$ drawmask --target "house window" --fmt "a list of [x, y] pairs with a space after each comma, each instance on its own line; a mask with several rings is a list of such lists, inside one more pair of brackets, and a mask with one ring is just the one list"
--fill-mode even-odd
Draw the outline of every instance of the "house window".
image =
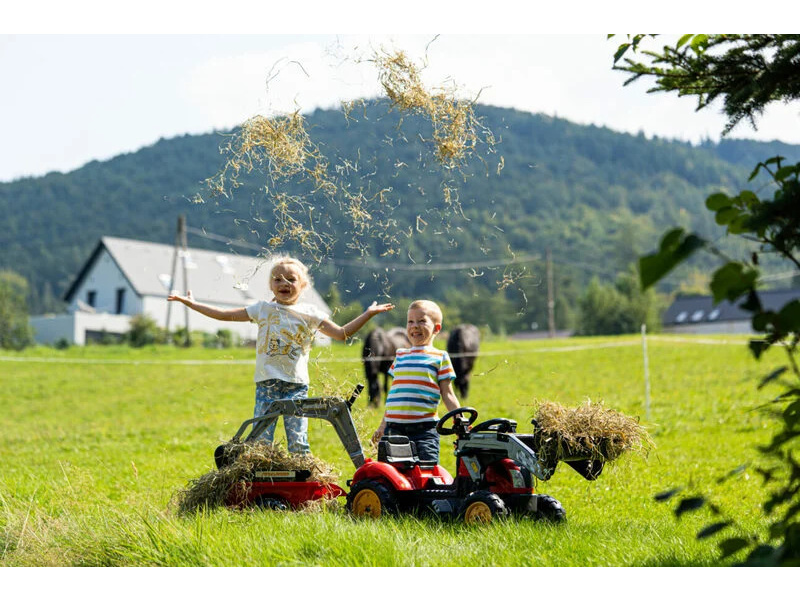
[[116, 311], [115, 309], [116, 314], [123, 314], [124, 310], [125, 288], [118, 288], [116, 291]]
[[95, 307], [96, 303], [96, 294], [97, 294], [95, 290], [88, 290], [87, 293], [86, 301], [89, 306], [94, 307]]
[[676, 323], [680, 323], [684, 322], [687, 318], [688, 317], [688, 313], [686, 311], [682, 311], [676, 316], [675, 321]]
[[718, 319], [720, 315], [720, 309], [714, 309], [709, 313], [708, 318], [709, 321], [713, 321]]
[[704, 312], [703, 310], [696, 310], [691, 316], [691, 321], [694, 322], [700, 321], [703, 318]]

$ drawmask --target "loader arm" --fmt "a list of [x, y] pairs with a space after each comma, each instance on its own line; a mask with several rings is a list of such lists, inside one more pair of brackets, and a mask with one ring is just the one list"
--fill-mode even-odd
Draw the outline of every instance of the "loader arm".
[[[365, 461], [363, 450], [350, 410], [353, 403], [364, 386], [359, 383], [348, 401], [339, 397], [318, 397], [288, 400], [276, 400], [271, 403], [267, 412], [262, 416], [244, 421], [229, 444], [256, 441], [260, 435], [281, 416], [290, 416], [325, 419], [332, 424], [355, 467], [360, 467]], [[242, 436], [247, 432], [250, 427], [250, 433], [242, 440]]]

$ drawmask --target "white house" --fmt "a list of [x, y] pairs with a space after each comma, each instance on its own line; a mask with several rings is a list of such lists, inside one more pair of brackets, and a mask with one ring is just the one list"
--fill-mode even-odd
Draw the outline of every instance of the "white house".
[[[736, 334], [752, 334], [751, 320], [752, 314], [725, 300], [715, 305], [711, 296], [693, 295], [677, 297], [661, 318], [664, 332], [695, 334], [713, 334], [717, 333]], [[779, 311], [784, 305], [793, 300], [800, 300], [800, 289], [758, 291], [758, 294], [763, 307], [769, 310]]]
[[[272, 262], [268, 259], [231, 253], [194, 249], [179, 252], [176, 258], [175, 246], [103, 236], [64, 295], [68, 308], [68, 314], [31, 317], [37, 343], [50, 344], [63, 340], [79, 345], [108, 334], [122, 334], [129, 330], [131, 315], [147, 314], [161, 327], [166, 327], [169, 320], [169, 330], [187, 326], [192, 331], [215, 332], [226, 328], [244, 340], [255, 340], [257, 326], [248, 322], [221, 322], [192, 311], [182, 304], [165, 300], [172, 289], [182, 294], [190, 289], [197, 301], [224, 308], [247, 306], [257, 301], [270, 299], [269, 278]], [[331, 310], [313, 286], [308, 286], [300, 299], [314, 305], [330, 316]], [[330, 342], [327, 337], [320, 335], [317, 343]], [[174, 269], [175, 281], [170, 277]]]

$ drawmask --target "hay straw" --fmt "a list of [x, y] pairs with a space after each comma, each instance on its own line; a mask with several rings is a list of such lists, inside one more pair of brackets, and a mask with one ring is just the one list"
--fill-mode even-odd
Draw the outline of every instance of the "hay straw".
[[604, 407], [590, 401], [576, 408], [569, 408], [553, 402], [545, 401], [538, 406], [535, 419], [544, 434], [557, 442], [557, 455], [559, 459], [572, 455], [588, 455], [612, 461], [629, 451], [641, 451], [646, 452], [655, 445], [644, 428], [636, 420], [616, 411]]
[[311, 474], [308, 480], [328, 484], [335, 483], [339, 476], [330, 465], [312, 455], [290, 454], [281, 447], [258, 441], [246, 443], [229, 443], [225, 451], [227, 456], [235, 457], [231, 464], [210, 472], [189, 482], [188, 486], [177, 493], [177, 509], [180, 514], [192, 513], [204, 508], [213, 508], [224, 505], [230, 494], [237, 491], [244, 495], [255, 470], [308, 470]]
[[433, 129], [433, 140], [437, 159], [444, 165], [451, 168], [459, 166], [476, 148], [481, 141], [487, 142], [491, 145], [494, 140], [491, 134], [475, 115], [473, 109], [475, 102], [456, 98], [456, 88], [447, 89], [441, 88], [429, 92], [423, 84], [420, 73], [421, 69], [402, 51], [390, 53], [383, 50], [375, 53], [374, 59], [379, 72], [379, 81], [392, 105], [402, 111], [423, 116], [429, 120]]

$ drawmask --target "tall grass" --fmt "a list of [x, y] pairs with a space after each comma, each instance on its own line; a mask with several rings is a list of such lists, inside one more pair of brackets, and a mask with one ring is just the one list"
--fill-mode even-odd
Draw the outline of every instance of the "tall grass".
[[[770, 438], [770, 418], [754, 407], [769, 399], [768, 390], [756, 391], [757, 376], [770, 370], [772, 357], [755, 364], [741, 338], [719, 338], [716, 344], [686, 343], [664, 336], [648, 340], [652, 396], [650, 418], [646, 419], [641, 343], [633, 337], [485, 343], [478, 361], [469, 402], [483, 418], [506, 417], [518, 420], [520, 431], [528, 432], [537, 401], [548, 400], [574, 406], [589, 399], [643, 420], [658, 447], [648, 456], [631, 456], [608, 466], [597, 482], [587, 482], [563, 464], [538, 490], [559, 498], [569, 514], [566, 527], [516, 520], [476, 528], [429, 518], [398, 517], [377, 522], [353, 521], [340, 510], [312, 513], [278, 513], [218, 509], [186, 517], [177, 516], [172, 497], [190, 481], [212, 469], [214, 446], [232, 437], [241, 422], [253, 415], [252, 350], [93, 347], [0, 354], [0, 445], [0, 566], [575, 566], [723, 565], [713, 541], [697, 541], [694, 536], [708, 518], [690, 513], [677, 520], [666, 506], [653, 501], [654, 494], [678, 485], [707, 491], [745, 533], [763, 532], [763, 518], [758, 508], [765, 494], [758, 480], [745, 473], [717, 485], [715, 480], [737, 466], [760, 460], [755, 447]], [[336, 345], [315, 351], [311, 394], [347, 394], [362, 378], [358, 347]], [[325, 422], [310, 422], [311, 450], [338, 469], [343, 487], [354, 470], [331, 426]], [[353, 414], [365, 444], [382, 415], [360, 398]], [[454, 465], [449, 438], [443, 438], [442, 463], [452, 473]]]

